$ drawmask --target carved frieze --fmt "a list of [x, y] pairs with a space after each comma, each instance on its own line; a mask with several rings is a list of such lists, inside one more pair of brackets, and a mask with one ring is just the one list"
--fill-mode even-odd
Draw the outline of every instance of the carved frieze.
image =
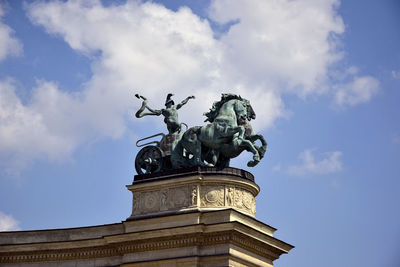
[[253, 204], [255, 204], [255, 199], [249, 191], [243, 190], [242, 197], [242, 203], [244, 208], [251, 212], [253, 211]]
[[197, 206], [198, 204], [198, 186], [196, 185], [192, 185], [191, 188], [191, 206]]
[[189, 202], [188, 186], [181, 186], [183, 187], [178, 187], [170, 189], [170, 195], [169, 195], [171, 200], [170, 204], [170, 208], [174, 209], [178, 209], [187, 207]]
[[234, 206], [234, 188], [235, 190], [234, 186], [226, 186], [226, 190], [225, 194], [226, 198], [226, 206], [230, 206], [230, 207]]
[[201, 200], [201, 206], [204, 207], [219, 207], [224, 206], [224, 186], [221, 186], [218, 185], [214, 186], [205, 186], [201, 187], [201, 192], [202, 195]]
[[154, 211], [158, 211], [160, 207], [159, 206], [159, 192], [157, 191], [153, 191], [151, 192], [145, 192], [144, 195], [144, 210], [149, 212]]
[[168, 210], [169, 192], [169, 190], [167, 189], [162, 189], [160, 192], [160, 210], [163, 211]]
[[243, 206], [243, 191], [241, 189], [237, 188], [235, 188], [234, 199], [234, 206], [240, 208], [244, 207]]
[[134, 192], [133, 195], [133, 201], [132, 214], [139, 214], [140, 210], [140, 192]]
[[255, 198], [252, 192], [248, 191], [245, 185], [229, 183], [224, 184], [218, 183], [193, 182], [179, 186], [173, 186], [169, 185], [161, 186], [159, 190], [154, 190], [154, 187], [148, 190], [143, 189], [138, 192], [133, 191], [133, 216], [140, 215], [150, 214], [158, 212], [175, 211], [183, 209], [198, 208], [233, 208], [252, 215], [255, 215]]

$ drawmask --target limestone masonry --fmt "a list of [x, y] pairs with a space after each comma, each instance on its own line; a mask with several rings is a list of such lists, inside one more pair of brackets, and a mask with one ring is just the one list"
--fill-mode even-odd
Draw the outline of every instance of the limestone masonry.
[[126, 187], [133, 193], [132, 214], [125, 221], [115, 224], [65, 229], [30, 231], [0, 232], [0, 266], [273, 266], [273, 261], [294, 247], [273, 237], [276, 229], [259, 221], [254, 218], [256, 202], [255, 198], [260, 189], [254, 182], [254, 177], [246, 171], [233, 168], [218, 169], [205, 167], [193, 167], [150, 175], [136, 175], [133, 184]]

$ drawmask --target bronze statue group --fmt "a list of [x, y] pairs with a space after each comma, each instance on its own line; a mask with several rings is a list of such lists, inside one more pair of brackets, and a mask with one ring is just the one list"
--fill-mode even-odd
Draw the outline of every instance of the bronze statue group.
[[[236, 94], [222, 94], [221, 100], [215, 102], [209, 112], [204, 113], [207, 124], [203, 126], [194, 126], [184, 131], [182, 128], [183, 123], [179, 123], [178, 116], [178, 110], [190, 100], [196, 98], [191, 95], [176, 105], [172, 99], [173, 94], [168, 94], [165, 103], [165, 108], [159, 110], [150, 108], [147, 99], [143, 96], [136, 94], [135, 96], [143, 101], [141, 106], [135, 115], [138, 119], [144, 116], [164, 116], [164, 121], [168, 130], [168, 134], [164, 136], [157, 146], [152, 146], [144, 147], [138, 154], [135, 165], [139, 174], [148, 173], [152, 173], [169, 169], [175, 169], [184, 167], [199, 166], [208, 166], [221, 168], [229, 166], [230, 159], [236, 157], [245, 150], [253, 153], [253, 159], [246, 164], [251, 167], [255, 166], [263, 157], [266, 151], [267, 144], [263, 136], [254, 132], [251, 126], [250, 121], [256, 117], [253, 109], [249, 101]], [[262, 145], [256, 144], [258, 139]]]

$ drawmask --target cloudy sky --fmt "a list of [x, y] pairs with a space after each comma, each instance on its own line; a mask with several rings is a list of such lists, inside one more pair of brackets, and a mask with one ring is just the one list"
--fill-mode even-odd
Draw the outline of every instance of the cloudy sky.
[[180, 120], [192, 126], [204, 124], [202, 115], [223, 92], [237, 93], [250, 100], [257, 114], [253, 126], [269, 143], [269, 150], [261, 163], [253, 169], [245, 166], [251, 155], [243, 153], [232, 165], [252, 171], [261, 189], [257, 202], [257, 219], [278, 228], [276, 237], [296, 246], [294, 250], [277, 261], [275, 266], [343, 266], [393, 267], [400, 265], [400, 160], [400, 3], [396, 0], [345, 0], [322, 0], [152, 1], [99, 1], [95, 0], [49, 1], [13, 1], [1, 0], [0, 5], [0, 231], [75, 227], [120, 222], [130, 216], [131, 196], [125, 185], [131, 184], [134, 173], [135, 142], [139, 138], [166, 131], [161, 117], [136, 119], [133, 115], [141, 103], [133, 94], [140, 93], [147, 97], [152, 108], [162, 108], [167, 93], [172, 92], [177, 102], [192, 94], [197, 97], [180, 110]]

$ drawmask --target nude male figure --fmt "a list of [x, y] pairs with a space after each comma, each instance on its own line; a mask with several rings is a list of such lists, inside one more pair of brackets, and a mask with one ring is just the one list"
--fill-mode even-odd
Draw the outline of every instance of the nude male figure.
[[[153, 115], [157, 116], [162, 115], [164, 116], [164, 122], [166, 123], [169, 134], [175, 133], [180, 130], [180, 124], [178, 120], [178, 114], [177, 110], [187, 103], [189, 99], [194, 99], [194, 96], [190, 96], [185, 99], [180, 103], [176, 105], [171, 98], [174, 94], [168, 94], [166, 100], [165, 104], [165, 108], [160, 110], [156, 110], [151, 108], [147, 105], [147, 99], [139, 94], [135, 94], [136, 97], [143, 100], [141, 108], [136, 112], [135, 116], [139, 118], [149, 115]], [[146, 108], [149, 112], [145, 112]]]

